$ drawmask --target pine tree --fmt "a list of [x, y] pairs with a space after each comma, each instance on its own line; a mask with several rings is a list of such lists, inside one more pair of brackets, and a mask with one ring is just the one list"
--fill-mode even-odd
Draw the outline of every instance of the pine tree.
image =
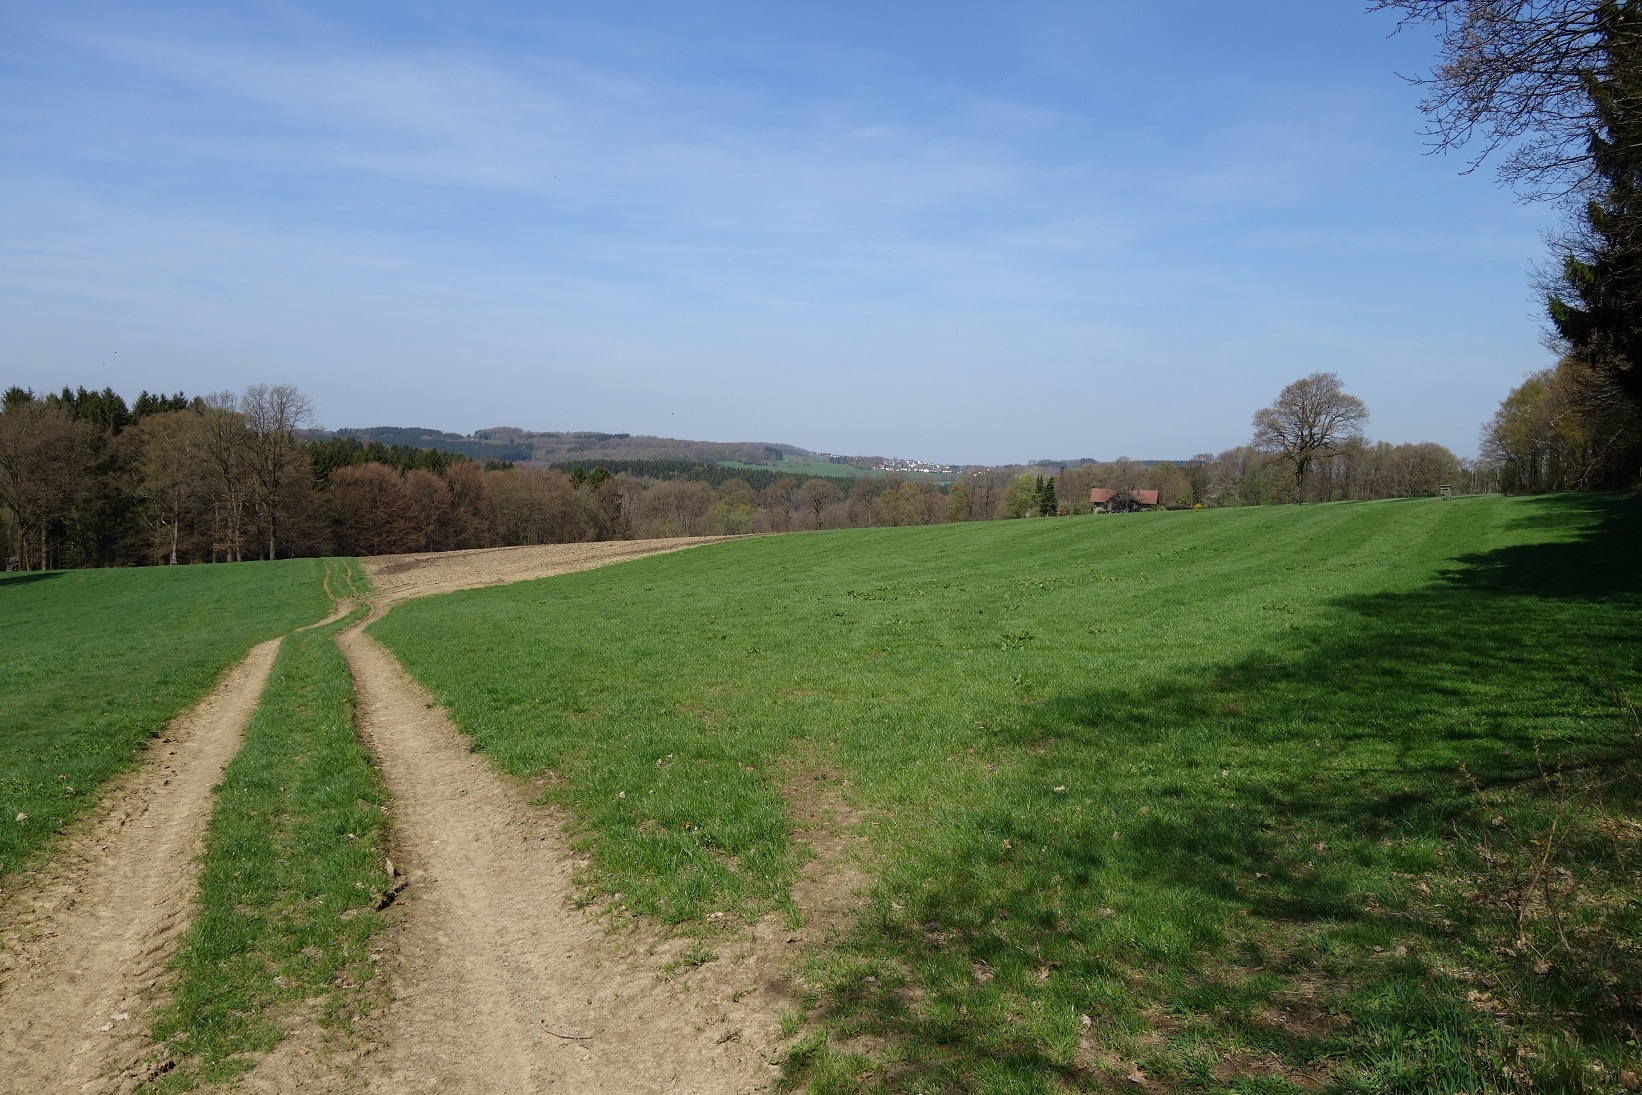
[[1043, 516], [1055, 516], [1058, 511], [1058, 504], [1055, 487], [1055, 478], [1051, 476], [1046, 479], [1040, 476], [1038, 490], [1039, 514]]
[[1601, 5], [1604, 65], [1585, 80], [1597, 124], [1591, 130], [1590, 153], [1595, 175], [1601, 180], [1601, 192], [1586, 204], [1580, 233], [1564, 250], [1560, 282], [1548, 297], [1548, 310], [1556, 330], [1573, 352], [1612, 377], [1632, 401], [1642, 406], [1642, 120], [1637, 109], [1642, 100], [1642, 17], [1635, 4], [1608, 1]]

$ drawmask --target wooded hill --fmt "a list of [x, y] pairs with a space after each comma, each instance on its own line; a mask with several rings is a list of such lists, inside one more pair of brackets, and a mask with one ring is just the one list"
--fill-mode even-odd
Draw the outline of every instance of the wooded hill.
[[[815, 456], [799, 446], [766, 442], [709, 442], [622, 433], [587, 431], [531, 431], [516, 427], [493, 427], [465, 435], [423, 427], [381, 427], [337, 429], [334, 436], [419, 448], [430, 448], [463, 455], [480, 462], [491, 460], [519, 463], [562, 464], [578, 463], [601, 464], [607, 467], [618, 461], [677, 461], [711, 464], [721, 461], [736, 461], [749, 464], [773, 464], [788, 456]], [[331, 436], [315, 432], [314, 437]]]

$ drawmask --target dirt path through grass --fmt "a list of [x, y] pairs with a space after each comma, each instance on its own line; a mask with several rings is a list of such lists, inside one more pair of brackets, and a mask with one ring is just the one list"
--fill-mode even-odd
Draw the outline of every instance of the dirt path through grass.
[[[360, 1025], [366, 1051], [309, 1055], [310, 1039], [289, 1039], [241, 1081], [246, 1090], [513, 1091], [748, 1091], [769, 1087], [776, 1072], [760, 1048], [772, 1043], [779, 1009], [792, 1003], [781, 975], [803, 933], [787, 933], [773, 917], [710, 952], [631, 924], [615, 932], [595, 912], [573, 909], [574, 874], [581, 865], [563, 832], [565, 816], [527, 803], [527, 791], [483, 760], [394, 659], [362, 632], [363, 622], [338, 636], [356, 683], [359, 732], [377, 756], [394, 801], [394, 848], [409, 884], [389, 954], [394, 1002]], [[167, 965], [190, 918], [201, 848], [219, 784], [264, 688], [280, 641], [259, 644], [198, 706], [169, 725], [139, 769], [117, 783], [50, 865], [12, 882], [0, 900], [0, 1092], [132, 1091], [156, 1075], [147, 1031], [163, 996]], [[377, 618], [395, 603], [414, 597], [560, 574], [708, 542], [679, 539], [385, 557], [368, 561]], [[806, 882], [824, 879], [824, 857], [806, 868]], [[822, 884], [832, 904], [847, 897], [838, 886]]]
[[[773, 1034], [777, 1007], [786, 997], [775, 970], [787, 937], [774, 922], [723, 948], [722, 960], [694, 963], [688, 940], [667, 940], [636, 926], [610, 931], [610, 922], [573, 905], [578, 857], [569, 849], [562, 813], [528, 803], [528, 790], [483, 759], [394, 658], [363, 632], [364, 622], [337, 637], [354, 675], [360, 734], [377, 758], [394, 803], [392, 845], [408, 883], [388, 955], [394, 999], [360, 1029], [374, 1049], [328, 1068], [289, 1052], [276, 1054], [245, 1079], [247, 1090], [275, 1090], [299, 1078], [307, 1087], [391, 1091], [741, 1092], [769, 1087], [776, 1072], [760, 1051]], [[702, 544], [701, 538], [494, 550], [374, 559], [367, 562], [375, 592], [373, 620], [402, 599], [569, 572]]]
[[395, 999], [369, 1033], [383, 1045], [375, 1068], [364, 1070], [370, 1089], [395, 1092], [536, 1092], [745, 1091], [770, 1081], [773, 1073], [737, 1025], [719, 1021], [736, 990], [761, 988], [755, 983], [726, 988], [715, 969], [661, 977], [679, 943], [654, 949], [638, 934], [610, 936], [598, 916], [573, 908], [575, 859], [562, 833], [563, 816], [526, 803], [521, 788], [470, 751], [464, 737], [386, 651], [354, 627], [338, 637], [354, 673], [360, 732], [377, 757], [394, 802], [394, 837], [409, 883], [392, 961]]
[[213, 808], [213, 789], [235, 753], [273, 663], [279, 641], [262, 642], [196, 707], [176, 720], [151, 743], [143, 765], [119, 781], [52, 863], [27, 876], [12, 879], [0, 920], [5, 926], [0, 946], [0, 1092], [35, 1093], [129, 1089], [141, 1077], [130, 1071], [145, 1054], [153, 994], [191, 910], [200, 845]]

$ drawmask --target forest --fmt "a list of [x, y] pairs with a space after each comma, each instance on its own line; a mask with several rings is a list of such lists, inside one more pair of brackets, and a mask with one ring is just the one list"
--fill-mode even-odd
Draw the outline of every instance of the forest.
[[338, 554], [369, 555], [514, 545], [978, 521], [1090, 513], [1090, 489], [1157, 490], [1161, 507], [1178, 509], [1435, 495], [1444, 483], [1461, 493], [1599, 486], [1613, 482], [1618, 465], [1579, 440], [1561, 403], [1566, 386], [1554, 372], [1531, 380], [1510, 397], [1484, 435], [1484, 460], [1465, 461], [1435, 443], [1394, 444], [1369, 440], [1359, 429], [1337, 431], [1299, 466], [1276, 445], [1260, 441], [1179, 461], [1111, 460], [968, 468], [946, 484], [926, 475], [805, 476], [692, 461], [636, 460], [526, 467], [428, 447], [363, 441], [347, 432], [315, 436], [310, 401], [294, 387], [256, 385], [237, 395], [140, 394], [131, 404], [113, 390], [66, 389], [42, 396], [13, 386], [0, 403], [0, 552], [8, 570], [215, 562]]

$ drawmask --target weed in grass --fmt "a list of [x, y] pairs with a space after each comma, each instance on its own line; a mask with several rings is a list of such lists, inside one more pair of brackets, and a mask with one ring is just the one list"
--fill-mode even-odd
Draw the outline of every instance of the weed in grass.
[[198, 910], [175, 961], [171, 1000], [154, 1027], [155, 1040], [169, 1045], [180, 1065], [156, 1085], [156, 1091], [176, 1091], [232, 1075], [249, 1065], [243, 1054], [272, 1048], [283, 1036], [274, 1011], [282, 1003], [323, 1001], [313, 1019], [343, 1025], [366, 1004], [363, 987], [372, 979], [371, 940], [383, 922], [375, 911], [387, 891], [385, 794], [378, 774], [354, 733], [352, 678], [331, 636], [345, 623], [296, 633], [286, 638], [240, 752], [225, 773], [207, 836]]
[[96, 800], [102, 782], [130, 764], [139, 747], [181, 711], [205, 696], [217, 678], [258, 643], [323, 617], [330, 607], [323, 583], [327, 569], [358, 564], [308, 559], [234, 565], [157, 567], [0, 575], [0, 750], [0, 875], [19, 868], [78, 812]]
[[[1593, 772], [1611, 820], [1634, 826], [1638, 796], [1613, 784], [1634, 748], [1590, 651], [1625, 696], [1642, 688], [1642, 571], [1636, 563], [1642, 508], [1619, 496], [1369, 503], [840, 532], [733, 542], [503, 590], [477, 591], [401, 606], [374, 627], [486, 753], [517, 774], [557, 773], [548, 794], [575, 812], [595, 887], [624, 893], [633, 911], [681, 924], [724, 909], [745, 917], [782, 906], [799, 860], [781, 798], [782, 758], [818, 754], [849, 776], [878, 877], [872, 912], [820, 957], [828, 969], [901, 970], [900, 991], [867, 991], [863, 978], [822, 978], [814, 1030], [787, 1059], [787, 1082], [834, 1091], [868, 1084], [892, 1051], [896, 1089], [1048, 1091], [1138, 1069], [1153, 1083], [1240, 1091], [1316, 1085], [1384, 1091], [1602, 1088], [1596, 1077], [1637, 1071], [1635, 1038], [1590, 1004], [1590, 976], [1520, 976], [1478, 901], [1478, 787], [1546, 823], [1559, 809], [1537, 766]], [[1599, 842], [1582, 837], [1564, 847], [1588, 872]], [[891, 1048], [844, 1053], [829, 1033]]]
[[695, 969], [718, 959], [718, 954], [702, 942], [696, 940], [676, 959], [664, 965], [663, 970], [669, 976]]
[[778, 1017], [777, 1034], [780, 1039], [785, 1039], [793, 1037], [801, 1030], [804, 1025], [806, 1017], [802, 1010], [794, 1008], [782, 1011]]

